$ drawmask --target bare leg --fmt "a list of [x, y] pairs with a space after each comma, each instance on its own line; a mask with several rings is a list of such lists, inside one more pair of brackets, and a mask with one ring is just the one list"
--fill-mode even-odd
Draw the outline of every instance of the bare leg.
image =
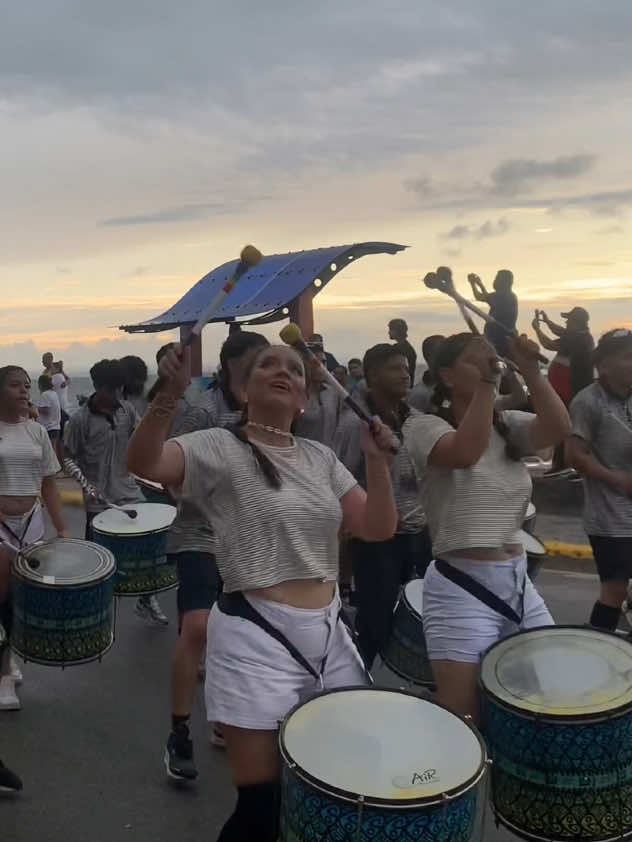
[[475, 724], [480, 724], [480, 701], [478, 687], [478, 681], [480, 670], [480, 664], [467, 663], [445, 660], [433, 660], [431, 664], [437, 687], [437, 701], [461, 716], [471, 716]]
[[186, 716], [190, 714], [192, 701], [197, 683], [199, 662], [206, 645], [206, 633], [209, 611], [201, 609], [187, 612], [183, 615], [180, 634], [177, 640], [173, 655], [172, 668], [172, 713], [177, 716]]
[[[0, 546], [0, 607], [7, 602], [9, 595], [9, 590], [13, 553], [5, 547]], [[8, 645], [3, 648], [0, 646], [0, 677], [9, 674], [10, 670], [9, 659], [10, 661], [10, 650]], [[0, 622], [2, 622], [2, 613], [0, 613]], [[9, 629], [5, 629], [8, 635]]]
[[600, 602], [611, 607], [620, 609], [624, 600], [627, 598], [628, 579], [619, 581], [614, 580], [606, 581], [601, 583]]
[[280, 770], [280, 764], [278, 748], [278, 734], [277, 730], [271, 731], [244, 729], [222, 724], [233, 782], [236, 787], [253, 785], [277, 780]]

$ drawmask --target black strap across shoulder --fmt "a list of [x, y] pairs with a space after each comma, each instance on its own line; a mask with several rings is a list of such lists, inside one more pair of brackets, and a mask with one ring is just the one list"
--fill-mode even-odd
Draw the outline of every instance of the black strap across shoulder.
[[442, 559], [435, 559], [435, 568], [446, 578], [466, 591], [493, 610], [515, 624], [520, 626], [522, 618], [512, 607], [475, 579], [466, 573], [454, 567]]
[[222, 592], [219, 596], [217, 601], [218, 607], [221, 612], [230, 616], [235, 616], [248, 620], [256, 625], [280, 643], [299, 664], [317, 680], [319, 680], [325, 668], [326, 656], [323, 660], [320, 675], [301, 653], [281, 631], [274, 626], [256, 610], [240, 591], [228, 593]]

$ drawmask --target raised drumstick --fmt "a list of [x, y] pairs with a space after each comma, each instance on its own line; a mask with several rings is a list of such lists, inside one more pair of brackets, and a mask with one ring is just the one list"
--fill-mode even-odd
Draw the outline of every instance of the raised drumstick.
[[[353, 412], [370, 426], [372, 422], [372, 418], [364, 409], [361, 405], [357, 403], [347, 390], [328, 370], [307, 345], [302, 335], [300, 327], [295, 323], [291, 322], [280, 331], [280, 337], [284, 343], [294, 348], [300, 353], [312, 361], [315, 361], [320, 367], [326, 380], [337, 390], [347, 405]], [[391, 449], [394, 454], [399, 450], [398, 441]]]
[[129, 509], [109, 502], [99, 490], [89, 482], [77, 464], [70, 457], [63, 460], [64, 467], [69, 475], [73, 477], [87, 494], [93, 497], [97, 500], [102, 500], [110, 508], [125, 512], [131, 519], [136, 519], [138, 515], [137, 509]]

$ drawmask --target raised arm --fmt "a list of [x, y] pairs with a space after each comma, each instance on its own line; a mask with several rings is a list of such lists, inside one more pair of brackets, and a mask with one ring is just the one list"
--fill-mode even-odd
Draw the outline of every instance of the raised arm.
[[532, 321], [532, 326], [536, 333], [539, 343], [546, 349], [552, 351], [558, 351], [560, 343], [559, 340], [552, 340], [543, 333], [539, 320], [537, 318]]
[[489, 299], [489, 294], [484, 285], [480, 277], [472, 273], [468, 275], [468, 280], [471, 286], [473, 295], [477, 301], [481, 302], [488, 303]]
[[571, 434], [571, 426], [569, 414], [563, 402], [552, 387], [547, 379], [541, 375], [539, 363], [535, 356], [539, 348], [523, 334], [511, 341], [511, 354], [521, 371], [531, 396], [532, 405], [536, 416], [531, 424], [530, 437], [534, 450], [540, 450], [560, 443]]
[[372, 424], [372, 434], [366, 428], [363, 437], [363, 448], [365, 456], [367, 492], [357, 485], [341, 499], [343, 515], [343, 528], [362, 540], [369, 542], [384, 541], [392, 537], [397, 526], [398, 516], [392, 488], [389, 451], [393, 441], [391, 430], [378, 419], [374, 418]]
[[179, 487], [184, 479], [184, 455], [179, 445], [175, 442], [167, 440], [170, 427], [178, 406], [178, 402], [190, 382], [190, 350], [185, 348], [181, 360], [179, 356], [180, 348], [174, 348], [161, 361], [160, 374], [163, 385], [148, 408], [130, 440], [128, 451], [128, 470], [137, 475], [160, 483], [166, 486]]

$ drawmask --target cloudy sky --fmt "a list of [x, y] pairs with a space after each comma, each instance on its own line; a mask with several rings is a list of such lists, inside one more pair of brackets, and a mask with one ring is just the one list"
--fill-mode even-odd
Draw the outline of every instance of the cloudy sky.
[[[343, 360], [384, 337], [384, 323], [393, 315], [405, 316], [416, 344], [429, 332], [461, 329], [451, 302], [424, 289], [419, 280], [431, 267], [448, 262], [461, 285], [471, 270], [490, 281], [501, 266], [514, 269], [525, 328], [536, 305], [554, 314], [577, 302], [590, 309], [594, 331], [632, 322], [632, 249], [628, 246], [632, 207], [632, 4], [627, 0], [551, 0], [527, 4], [520, 0], [326, 0], [311, 4], [286, 0], [180, 0], [47, 0], [43, 3], [0, 1], [0, 186], [1, 358], [36, 368], [39, 354], [51, 347], [71, 371], [84, 371], [100, 356], [139, 353], [149, 359], [170, 334], [129, 338], [115, 328], [160, 313], [211, 268], [235, 256], [246, 241], [271, 253], [367, 240], [390, 240], [411, 246], [403, 255], [363, 258], [340, 274], [317, 300], [317, 327]], [[212, 363], [224, 329], [210, 326], [205, 333], [205, 358]]]

